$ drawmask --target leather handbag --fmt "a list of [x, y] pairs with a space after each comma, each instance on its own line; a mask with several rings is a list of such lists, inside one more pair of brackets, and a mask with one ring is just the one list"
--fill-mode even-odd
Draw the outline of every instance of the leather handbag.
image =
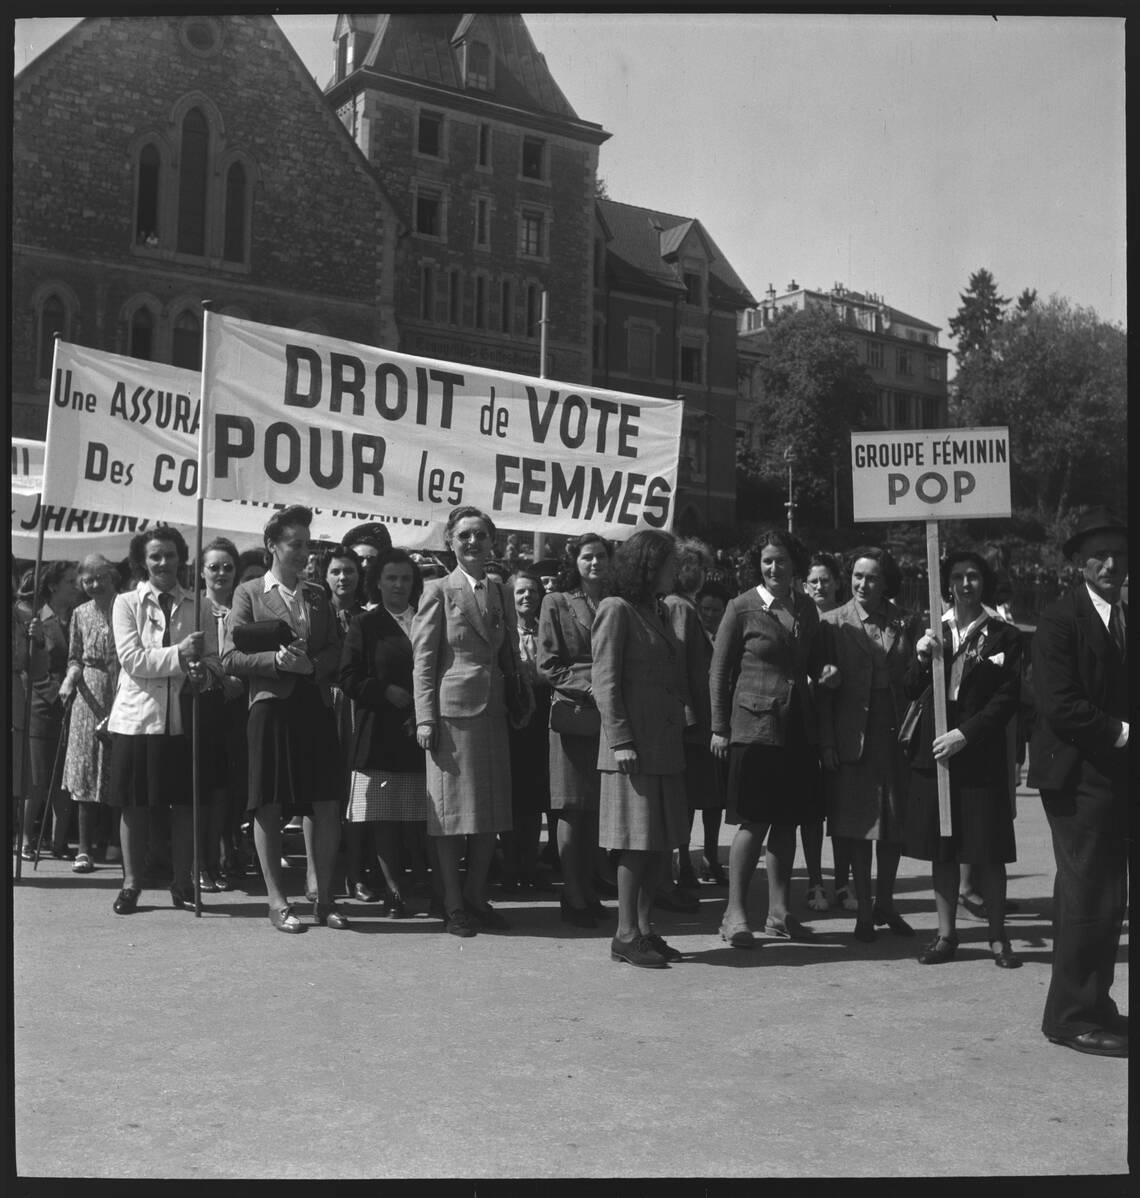
[[932, 686], [928, 685], [918, 698], [911, 701], [904, 715], [898, 731], [898, 741], [908, 759], [913, 759], [917, 750], [918, 733], [924, 711], [932, 698]]
[[580, 703], [563, 697], [555, 697], [550, 709], [549, 725], [550, 729], [562, 735], [590, 737], [599, 735], [601, 728], [600, 711], [591, 704]]
[[235, 647], [240, 651], [245, 653], [266, 652], [274, 652], [279, 648], [289, 644], [295, 639], [295, 634], [289, 623], [279, 618], [248, 622], [232, 629], [232, 636]]

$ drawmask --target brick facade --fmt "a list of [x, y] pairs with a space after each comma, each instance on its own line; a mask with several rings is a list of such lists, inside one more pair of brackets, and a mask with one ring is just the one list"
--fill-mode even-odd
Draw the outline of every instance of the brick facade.
[[[380, 346], [397, 342], [390, 271], [399, 223], [391, 202], [327, 104], [286, 38], [270, 17], [213, 18], [139, 17], [87, 18], [15, 79], [13, 117], [12, 424], [15, 435], [42, 437], [46, 426], [47, 379], [41, 360], [51, 336], [43, 303], [62, 304], [64, 339], [109, 351], [172, 361], [179, 317], [188, 330], [201, 318], [200, 300], [211, 299], [216, 309], [271, 324], [308, 329]], [[185, 161], [184, 124], [191, 109], [201, 113], [208, 128], [204, 241], [200, 252], [179, 252], [178, 222], [186, 202], [178, 189]], [[148, 144], [160, 164], [154, 235], [148, 245], [140, 226], [140, 152]], [[241, 254], [231, 261], [225, 212], [242, 210], [226, 190], [235, 161], [244, 175], [247, 218], [240, 228]], [[153, 324], [150, 354], [132, 346], [132, 315], [144, 308]]]

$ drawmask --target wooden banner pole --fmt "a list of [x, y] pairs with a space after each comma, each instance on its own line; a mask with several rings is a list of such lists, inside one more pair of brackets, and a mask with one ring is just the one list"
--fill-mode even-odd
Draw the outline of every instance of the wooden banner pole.
[[[947, 701], [945, 683], [945, 660], [942, 636], [942, 600], [940, 580], [940, 554], [938, 521], [926, 521], [926, 534], [928, 590], [930, 625], [936, 639], [932, 655], [932, 690], [934, 703], [935, 737], [942, 736], [947, 732]], [[951, 836], [950, 785], [948, 762], [943, 760], [936, 763], [939, 813], [939, 835], [944, 838]]]

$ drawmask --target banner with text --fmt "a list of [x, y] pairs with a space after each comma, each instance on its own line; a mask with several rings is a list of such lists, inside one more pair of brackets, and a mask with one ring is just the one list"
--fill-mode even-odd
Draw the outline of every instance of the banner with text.
[[[200, 375], [196, 372], [78, 346], [57, 342], [55, 374], [48, 419], [46, 459], [40, 457], [39, 478], [35, 478], [27, 447], [45, 443], [13, 441], [13, 491], [19, 466], [26, 494], [41, 493], [50, 513], [84, 511], [172, 524], [192, 534], [196, 524]], [[328, 504], [341, 496], [324, 495], [326, 506], [314, 509], [313, 538], [335, 542], [353, 526], [370, 520], [388, 524], [394, 543], [407, 548], [443, 548], [443, 525]], [[271, 509], [283, 507], [281, 488], [263, 502], [206, 500], [202, 521], [207, 534], [223, 534], [257, 542]], [[289, 493], [290, 502], [303, 502]]]
[[989, 427], [933, 430], [899, 430], [851, 433], [854, 518], [856, 522], [961, 519], [1008, 517], [1011, 513], [1009, 439], [1008, 427]]
[[208, 313], [204, 342], [206, 496], [224, 499], [266, 499], [287, 493], [294, 502], [382, 508], [391, 515], [439, 521], [457, 504], [475, 504], [506, 528], [567, 534], [591, 528], [620, 540], [641, 527], [671, 527], [683, 402], [594, 389], [439, 361]]

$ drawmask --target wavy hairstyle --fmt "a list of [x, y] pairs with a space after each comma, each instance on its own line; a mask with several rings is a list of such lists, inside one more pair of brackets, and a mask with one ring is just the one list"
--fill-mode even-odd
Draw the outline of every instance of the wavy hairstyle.
[[764, 550], [769, 547], [777, 547], [787, 553], [792, 562], [795, 575], [801, 579], [805, 577], [808, 569], [808, 551], [803, 542], [793, 534], [778, 527], [771, 527], [760, 532], [744, 555], [744, 565], [750, 578], [755, 580], [752, 585], [756, 585], [762, 580], [761, 561]]
[[168, 525], [158, 524], [136, 534], [130, 542], [128, 555], [133, 577], [140, 581], [147, 579], [148, 575], [146, 564], [146, 545], [153, 541], [168, 542], [175, 546], [177, 553], [180, 570], [187, 565], [189, 558], [189, 548], [181, 532], [177, 529]]
[[712, 549], [706, 542], [694, 537], [678, 538], [676, 545], [677, 569], [674, 591], [679, 594], [691, 594], [699, 589], [708, 571], [712, 568], [714, 561]]
[[612, 563], [614, 556], [614, 546], [599, 532], [588, 530], [569, 539], [564, 546], [557, 576], [553, 589], [558, 592], [570, 592], [580, 589], [581, 580], [577, 566], [577, 558], [585, 545], [598, 542], [604, 549], [607, 557]]
[[950, 574], [954, 565], [963, 561], [967, 561], [976, 566], [981, 574], [983, 580], [981, 602], [992, 607], [998, 587], [998, 576], [994, 568], [983, 554], [971, 549], [963, 547], [948, 550], [940, 563], [940, 580], [943, 599], [952, 602], [952, 594], [950, 586]]
[[672, 533], [661, 530], [640, 529], [618, 547], [613, 558], [613, 572], [610, 593], [638, 606], [655, 597], [655, 583], [663, 565], [675, 551], [676, 539]]

